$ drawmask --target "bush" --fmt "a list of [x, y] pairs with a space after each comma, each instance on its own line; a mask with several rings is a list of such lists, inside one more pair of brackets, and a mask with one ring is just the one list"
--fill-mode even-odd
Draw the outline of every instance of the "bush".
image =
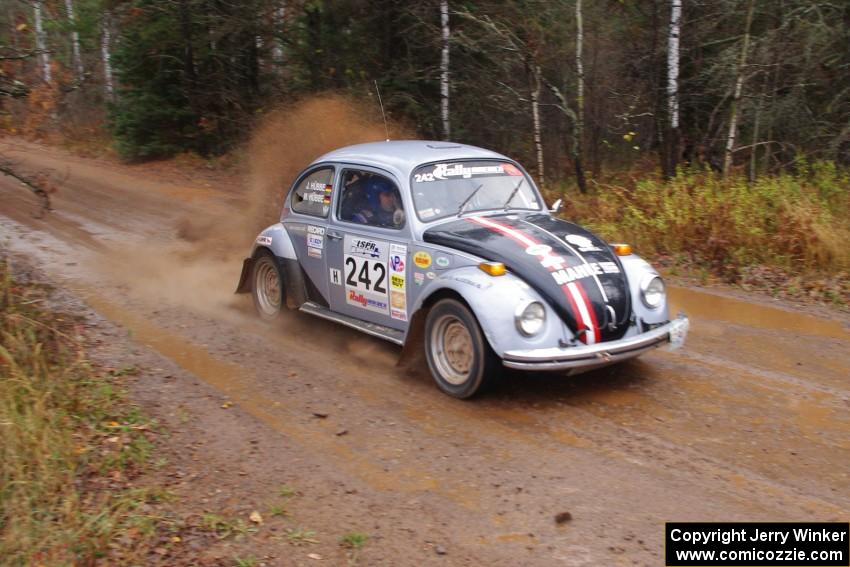
[[674, 262], [693, 264], [734, 280], [744, 267], [760, 265], [777, 266], [795, 275], [812, 271], [834, 274], [850, 266], [850, 177], [828, 161], [801, 166], [797, 173], [763, 177], [750, 185], [741, 177], [724, 180], [709, 172], [683, 172], [668, 183], [654, 176], [624, 184], [601, 184], [596, 195], [569, 197], [564, 215], [585, 224], [610, 240], [631, 242], [638, 253], [650, 257], [670, 256]]

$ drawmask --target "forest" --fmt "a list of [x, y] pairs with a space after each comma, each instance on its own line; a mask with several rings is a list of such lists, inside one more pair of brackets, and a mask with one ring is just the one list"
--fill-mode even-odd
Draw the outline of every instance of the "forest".
[[850, 156], [850, 3], [845, 0], [515, 0], [424, 0], [414, 3], [391, 0], [6, 0], [0, 13], [0, 130], [37, 137], [97, 138], [128, 162], [158, 159], [188, 152], [212, 159], [244, 146], [263, 118], [276, 109], [328, 92], [343, 96], [379, 117], [381, 103], [390, 122], [418, 137], [459, 141], [495, 149], [523, 162], [546, 192], [576, 194], [566, 212], [587, 220], [602, 233], [621, 232], [657, 254], [684, 258], [737, 280], [741, 265], [767, 262], [798, 272], [807, 269], [834, 271], [850, 264], [845, 246]]

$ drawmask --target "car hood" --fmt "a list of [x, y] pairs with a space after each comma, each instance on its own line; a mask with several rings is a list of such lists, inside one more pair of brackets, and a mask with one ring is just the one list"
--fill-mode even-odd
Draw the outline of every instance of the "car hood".
[[627, 329], [631, 315], [630, 295], [626, 276], [619, 259], [605, 242], [589, 231], [575, 224], [540, 213], [511, 214], [467, 217], [443, 223], [426, 230], [423, 236], [424, 241], [449, 247], [476, 255], [487, 260], [501, 262], [530, 285], [546, 300], [581, 341], [588, 344], [621, 338]]

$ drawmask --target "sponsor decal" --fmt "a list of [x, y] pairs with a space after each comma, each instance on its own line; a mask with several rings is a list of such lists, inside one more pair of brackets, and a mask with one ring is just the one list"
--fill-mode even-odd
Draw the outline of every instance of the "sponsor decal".
[[510, 176], [522, 176], [522, 172], [517, 167], [512, 164], [508, 163], [504, 163], [502, 166], [506, 174]]
[[[576, 319], [578, 339], [587, 344], [594, 344], [600, 341], [601, 335], [591, 303], [579, 280], [596, 275], [595, 268], [584, 264], [580, 273], [575, 271], [577, 267], [568, 267], [565, 259], [553, 253], [551, 247], [544, 246], [528, 235], [511, 227], [484, 217], [470, 217], [467, 221], [484, 226], [496, 232], [503, 234], [523, 247], [528, 254], [536, 256], [540, 264], [548, 270], [555, 281], [560, 287]], [[617, 271], [608, 273], [618, 273], [617, 265], [612, 262], [602, 262], [597, 266], [603, 274], [605, 269], [600, 264], [612, 264]], [[606, 266], [610, 271], [612, 266]]]
[[385, 313], [388, 308], [387, 302], [379, 298], [374, 297], [370, 294], [359, 292], [355, 290], [351, 290], [347, 292], [347, 303], [370, 310]]
[[434, 179], [444, 180], [451, 177], [460, 177], [465, 179], [469, 179], [474, 175], [497, 175], [504, 174], [504, 169], [502, 165], [478, 166], [465, 167], [462, 163], [452, 164], [441, 163], [436, 165], [432, 173]]
[[322, 257], [322, 250], [318, 248], [310, 247], [309, 246], [307, 250], [308, 252], [308, 256], [314, 258], [321, 259]]
[[462, 163], [448, 164], [450, 163], [441, 163], [435, 165], [431, 172], [423, 173], [418, 173], [414, 175], [414, 181], [417, 183], [433, 182], [453, 178], [459, 178], [468, 179], [474, 176], [491, 176], [498, 175], [521, 176], [522, 172], [515, 166], [509, 163], [504, 163], [491, 165], [473, 166], [467, 166]]
[[345, 248], [348, 254], [356, 255], [368, 258], [377, 258], [386, 259], [386, 245], [385, 243], [359, 237], [347, 235], [345, 239]]
[[450, 258], [443, 256], [439, 256], [435, 258], [435, 263], [438, 267], [445, 268], [449, 267], [450, 263]]
[[403, 321], [408, 321], [407, 310], [405, 267], [405, 260], [407, 256], [407, 246], [398, 244], [390, 244], [389, 257], [390, 282], [391, 286], [390, 293], [390, 315], [392, 319]]
[[430, 267], [432, 262], [432, 257], [428, 252], [419, 250], [415, 253], [413, 257], [414, 264], [419, 268], [426, 269]]
[[430, 271], [425, 274], [425, 276], [430, 280], [431, 280], [435, 279], [436, 275], [435, 272], [431, 271]]
[[312, 234], [308, 233], [307, 238], [307, 243], [308, 247], [316, 248], [321, 250], [323, 247], [323, 241], [324, 237], [320, 235]]
[[421, 272], [415, 272], [414, 275], [414, 283], [417, 285], [422, 285], [424, 281], [425, 277], [425, 274]]
[[341, 271], [337, 269], [329, 268], [330, 283], [334, 285], [341, 285], [342, 283]]
[[535, 256], [545, 255], [551, 252], [552, 248], [550, 246], [543, 244], [535, 244], [528, 247], [525, 250], [527, 254]]
[[258, 244], [266, 246], [271, 246], [272, 244], [272, 237], [266, 236], [262, 236], [262, 235], [257, 237], [256, 242]]
[[599, 247], [594, 246], [592, 240], [580, 235], [571, 234], [564, 237], [564, 240], [569, 244], [576, 246], [580, 252], [601, 251]]
[[324, 235], [325, 231], [324, 227], [311, 225], [307, 225], [307, 231], [309, 234], [320, 235]]
[[452, 278], [459, 282], [472, 286], [478, 289], [487, 289], [493, 285], [489, 282], [481, 282], [477, 281], [464, 277], [456, 277]]
[[391, 271], [395, 273], [404, 273], [405, 269], [405, 261], [407, 254], [407, 247], [404, 245], [394, 244], [390, 244], [390, 258], [389, 262]]
[[432, 217], [436, 214], [433, 208], [425, 208], [420, 211], [420, 215], [423, 219], [427, 219]]
[[390, 311], [391, 313], [391, 317], [396, 320], [407, 321], [407, 315], [405, 310], [396, 309], [392, 307]]
[[390, 297], [391, 297], [390, 303], [393, 308], [398, 309], [404, 309], [406, 306], [406, 294], [402, 293], [392, 293]]
[[552, 272], [552, 276], [559, 285], [586, 278], [604, 274], [616, 274], [620, 273], [618, 266], [613, 262], [590, 262], [585, 264], [580, 264], [573, 267], [569, 267]]

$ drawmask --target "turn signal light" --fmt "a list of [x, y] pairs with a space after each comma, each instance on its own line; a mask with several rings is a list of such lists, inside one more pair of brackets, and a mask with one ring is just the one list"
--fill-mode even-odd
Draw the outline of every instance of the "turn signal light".
[[481, 262], [478, 267], [483, 271], [487, 273], [492, 276], [501, 276], [506, 273], [506, 269], [504, 264], [500, 262]]
[[615, 253], [619, 256], [627, 256], [632, 254], [632, 249], [631, 245], [627, 244], [617, 243], [619, 244], [612, 244], [611, 246]]

